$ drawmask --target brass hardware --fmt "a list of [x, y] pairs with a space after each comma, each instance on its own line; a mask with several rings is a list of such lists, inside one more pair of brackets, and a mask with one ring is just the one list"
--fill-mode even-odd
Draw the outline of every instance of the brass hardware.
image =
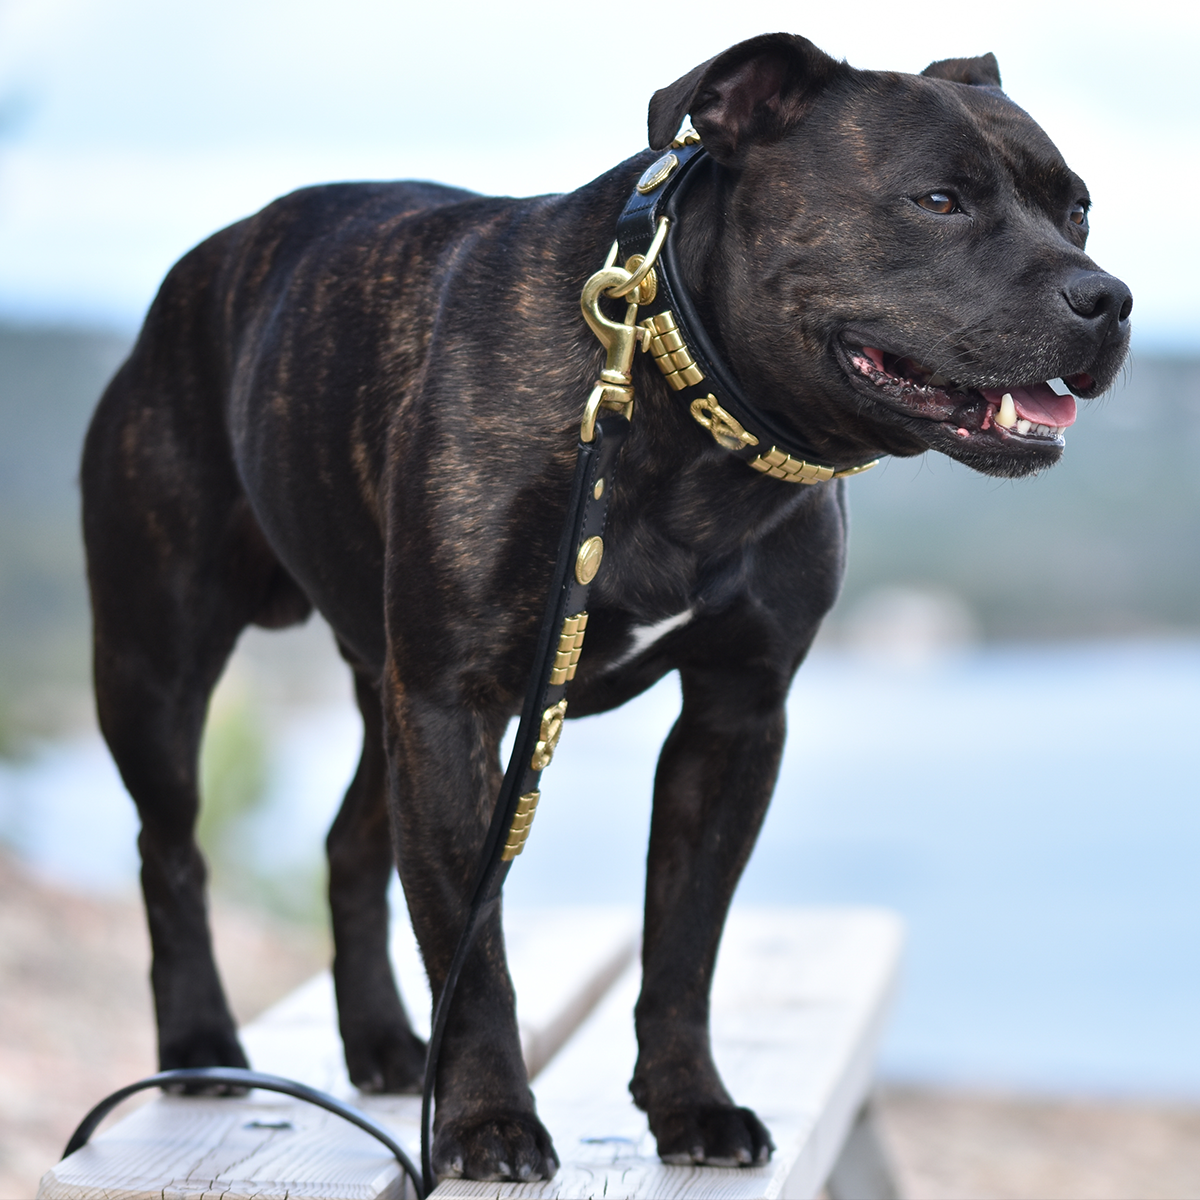
[[581, 442], [590, 443], [594, 437], [595, 424], [601, 406], [618, 412], [628, 420], [632, 420], [633, 404], [633, 387], [618, 387], [597, 383], [594, 388], [586, 404], [580, 430]]
[[619, 287], [630, 279], [629, 273], [615, 266], [606, 266], [591, 277], [585, 284], [581, 298], [581, 308], [586, 321], [607, 351], [607, 362], [586, 404], [580, 432], [581, 440], [586, 443], [593, 441], [595, 421], [601, 407], [613, 409], [628, 419], [632, 418], [634, 396], [631, 373], [632, 359], [638, 336], [635, 324], [637, 303], [628, 304], [624, 322], [614, 322], [600, 310], [600, 296], [611, 287]]
[[540, 797], [540, 792], [534, 791], [522, 795], [519, 799], [501, 856], [501, 861], [510, 861], [522, 852], [528, 836]]
[[773, 446], [767, 454], [761, 454], [749, 463], [751, 467], [771, 477], [794, 483], [815, 484], [835, 478], [847, 478], [869, 470], [877, 465], [879, 460], [837, 471], [830, 467], [807, 463], [803, 460], [795, 459]]
[[603, 477], [595, 483], [593, 490], [593, 496], [595, 500], [599, 500], [602, 496], [605, 488], [605, 481]]
[[644, 172], [636, 184], [636, 189], [639, 194], [646, 195], [653, 191], [666, 181], [679, 164], [679, 159], [675, 154], [668, 151], [649, 166]]
[[[654, 237], [643, 261], [631, 272], [615, 265], [618, 246], [614, 243], [603, 268], [591, 276], [584, 286], [580, 303], [584, 318], [607, 352], [606, 363], [586, 403], [580, 429], [581, 440], [589, 444], [594, 438], [596, 420], [602, 407], [613, 410], [632, 421], [634, 396], [631, 373], [633, 354], [639, 339], [646, 335], [635, 325], [638, 306], [638, 296], [653, 267], [669, 228], [669, 219], [660, 218]], [[613, 321], [599, 308], [602, 295], [617, 299], [633, 293], [622, 322]]]
[[578, 552], [575, 570], [576, 579], [582, 585], [590, 584], [598, 572], [602, 559], [604, 547], [602, 538], [594, 535], [583, 542]]
[[[670, 220], [666, 217], [659, 217], [655, 233], [645, 256], [631, 256], [638, 260], [638, 266], [633, 269], [631, 276], [627, 281], [618, 287], [610, 289], [606, 294], [614, 299], [619, 299], [627, 295], [642, 283], [651, 273], [665, 239], [670, 226]], [[606, 267], [615, 263], [617, 246], [615, 242], [610, 253], [611, 263], [606, 263]], [[643, 305], [649, 300], [640, 300]]]
[[645, 331], [642, 341], [643, 350], [649, 350], [672, 390], [681, 390], [704, 380], [704, 375], [696, 365], [681, 337], [673, 314], [669, 310], [640, 322], [639, 328]]
[[581, 652], [589, 614], [585, 611], [565, 619], [561, 632], [554, 665], [549, 678], [550, 686], [559, 686], [574, 679]]
[[759, 444], [759, 439], [745, 430], [735, 418], [720, 406], [713, 394], [697, 399], [690, 404], [690, 413], [696, 421], [710, 432], [715, 441], [724, 448], [733, 451], [739, 450], [744, 446], [755, 446]]
[[835, 473], [833, 468], [809, 463], [803, 460], [795, 459], [773, 446], [766, 454], [761, 454], [749, 463], [751, 467], [771, 477], [793, 483], [814, 484], [832, 479]]
[[[652, 268], [642, 279], [638, 286], [630, 292], [631, 299], [641, 307], [650, 304], [657, 294], [657, 274]], [[625, 269], [634, 276], [645, 260], [644, 256], [635, 254], [628, 259], [625, 264]]]
[[678, 149], [695, 144], [699, 144], [701, 139], [694, 129], [690, 128], [681, 131], [671, 144], [671, 149]]
[[633, 321], [637, 305], [629, 304], [625, 322], [614, 322], [599, 309], [600, 296], [611, 289], [619, 288], [630, 280], [630, 274], [617, 266], [607, 266], [591, 276], [585, 285], [581, 297], [581, 310], [589, 326], [608, 353], [606, 366], [600, 377], [602, 382], [627, 387], [631, 382], [630, 368], [638, 336]]
[[633, 387], [619, 387], [597, 383], [587, 401], [580, 429], [580, 437], [583, 442], [590, 443], [594, 437], [595, 424], [601, 406], [618, 412], [628, 420], [632, 420], [633, 404]]
[[567, 706], [566, 698], [544, 711], [539, 733], [539, 739], [531, 759], [531, 769], [541, 772], [550, 764], [562, 732]]
[[835, 472], [834, 478], [846, 478], [851, 477], [869, 470], [877, 466], [881, 460], [877, 459], [861, 465], [848, 468]]

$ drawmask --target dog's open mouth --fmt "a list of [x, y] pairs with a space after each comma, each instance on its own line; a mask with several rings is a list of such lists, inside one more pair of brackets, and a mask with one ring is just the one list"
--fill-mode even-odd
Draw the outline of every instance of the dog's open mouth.
[[1074, 391], [1084, 391], [1093, 385], [1092, 377], [1082, 372], [1063, 380], [1015, 383], [998, 387], [969, 387], [937, 373], [910, 358], [874, 347], [843, 342], [842, 348], [850, 377], [861, 386], [866, 384], [877, 400], [906, 416], [938, 422], [963, 441], [976, 439], [1062, 446], [1064, 430], [1075, 422], [1077, 413], [1075, 396], [1069, 392], [1059, 393], [1052, 384], [1059, 384]]

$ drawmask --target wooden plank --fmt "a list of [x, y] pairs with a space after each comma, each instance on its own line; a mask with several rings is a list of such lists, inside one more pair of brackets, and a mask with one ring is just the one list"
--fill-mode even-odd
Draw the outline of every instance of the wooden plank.
[[902, 941], [901, 923], [891, 914], [876, 910], [734, 910], [725, 937], [714, 984], [712, 1018], [714, 1052], [719, 1069], [736, 1100], [755, 1109], [771, 1130], [778, 1148], [770, 1164], [753, 1168], [673, 1167], [659, 1162], [645, 1118], [633, 1105], [626, 1089], [636, 1054], [631, 1014], [638, 987], [638, 972], [630, 970], [534, 1085], [539, 1111], [564, 1162], [554, 1180], [531, 1185], [446, 1181], [434, 1193], [441, 1200], [464, 1197], [544, 1198], [627, 1197], [813, 1197], [820, 1191], [869, 1089], [874, 1054], [896, 978]]
[[[901, 935], [896, 917], [874, 910], [750, 910], [734, 910], [719, 961], [713, 996], [714, 1050], [723, 1075], [738, 1100], [755, 1108], [771, 1129], [779, 1149], [770, 1165], [752, 1168], [667, 1167], [657, 1160], [644, 1117], [633, 1106], [625, 1089], [636, 1056], [631, 1015], [640, 975], [631, 965], [534, 1084], [540, 1110], [564, 1163], [554, 1181], [527, 1185], [446, 1181], [436, 1197], [814, 1196], [825, 1181], [869, 1087], [871, 1063], [898, 965]], [[255, 1094], [240, 1101], [162, 1097], [119, 1124], [46, 1176], [38, 1196], [51, 1200], [137, 1200], [215, 1197], [231, 1200], [285, 1196], [330, 1200], [403, 1195], [398, 1169], [366, 1135], [302, 1106]], [[600, 991], [599, 977], [612, 977], [629, 945], [630, 914], [608, 917], [594, 911], [509, 922], [513, 973], [521, 997], [522, 1029], [545, 1032]], [[254, 1064], [350, 1097], [333, 1023], [332, 992], [327, 978], [318, 978], [245, 1031]], [[413, 1097], [357, 1097], [358, 1103], [416, 1152], [419, 1102]], [[411, 973], [400, 954], [399, 974]]]
[[[510, 969], [517, 992], [518, 1018], [526, 1062], [532, 1076], [544, 1066], [633, 959], [640, 935], [640, 912], [605, 906], [569, 906], [554, 910], [513, 910], [505, 914], [505, 934]], [[255, 1068], [298, 1080], [361, 1106], [362, 1098], [347, 1078], [337, 1026], [334, 992], [330, 973], [323, 972], [285, 998], [241, 1031], [244, 1046]], [[416, 1033], [428, 1037], [431, 1001], [424, 970], [411, 930], [405, 924], [392, 939], [391, 953], [396, 975]]]
[[[299, 1102], [258, 1091], [240, 1099], [160, 1096], [94, 1138], [90, 1144], [43, 1176], [38, 1200], [208, 1200], [265, 1200], [276, 1197], [310, 1197], [323, 1200], [391, 1200], [405, 1195], [405, 1182], [396, 1163], [376, 1140], [335, 1117]], [[519, 995], [519, 1019], [527, 1062], [535, 1068], [546, 1063], [635, 958], [641, 916], [634, 909], [582, 908], [508, 913], [505, 919], [510, 967]], [[347, 1079], [337, 1028], [332, 980], [326, 971], [301, 987], [240, 1032], [253, 1067], [309, 1084], [354, 1104], [383, 1125], [419, 1158], [419, 1097], [359, 1095]], [[393, 941], [392, 952], [398, 978], [419, 1033], [428, 1034], [429, 992], [411, 931], [405, 926]]]

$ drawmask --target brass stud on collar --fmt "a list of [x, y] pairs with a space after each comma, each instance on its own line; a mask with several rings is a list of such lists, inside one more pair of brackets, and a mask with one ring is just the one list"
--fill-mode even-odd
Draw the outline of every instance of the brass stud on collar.
[[653, 162], [645, 171], [639, 179], [636, 185], [636, 189], [639, 194], [646, 195], [653, 191], [666, 181], [679, 164], [679, 158], [673, 152], [668, 152]]

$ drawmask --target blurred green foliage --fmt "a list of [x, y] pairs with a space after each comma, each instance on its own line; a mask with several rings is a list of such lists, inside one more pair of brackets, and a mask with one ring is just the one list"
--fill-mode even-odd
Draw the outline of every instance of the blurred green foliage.
[[210, 710], [202, 744], [200, 771], [201, 810], [197, 831], [198, 839], [211, 865], [214, 884], [235, 888], [237, 879], [249, 868], [240, 834], [246, 820], [262, 807], [268, 783], [269, 761], [268, 740], [261, 713], [243, 688], [226, 701], [227, 692], [221, 692]]
[[78, 698], [87, 688], [90, 670], [89, 627], [82, 549], [79, 533], [78, 472], [80, 451], [89, 417], [104, 386], [128, 350], [128, 338], [102, 331], [26, 328], [0, 325], [0, 732], [0, 752], [14, 753], [32, 737], [61, 733], [89, 710]]
[[209, 867], [213, 891], [241, 903], [266, 908], [276, 915], [302, 924], [321, 925], [325, 922], [325, 873], [317, 845], [305, 860], [279, 868], [265, 867], [255, 841], [254, 819], [262, 812], [270, 784], [272, 741], [261, 699], [234, 671], [234, 678], [221, 681], [210, 707], [201, 750], [200, 771], [201, 809], [196, 833]]

